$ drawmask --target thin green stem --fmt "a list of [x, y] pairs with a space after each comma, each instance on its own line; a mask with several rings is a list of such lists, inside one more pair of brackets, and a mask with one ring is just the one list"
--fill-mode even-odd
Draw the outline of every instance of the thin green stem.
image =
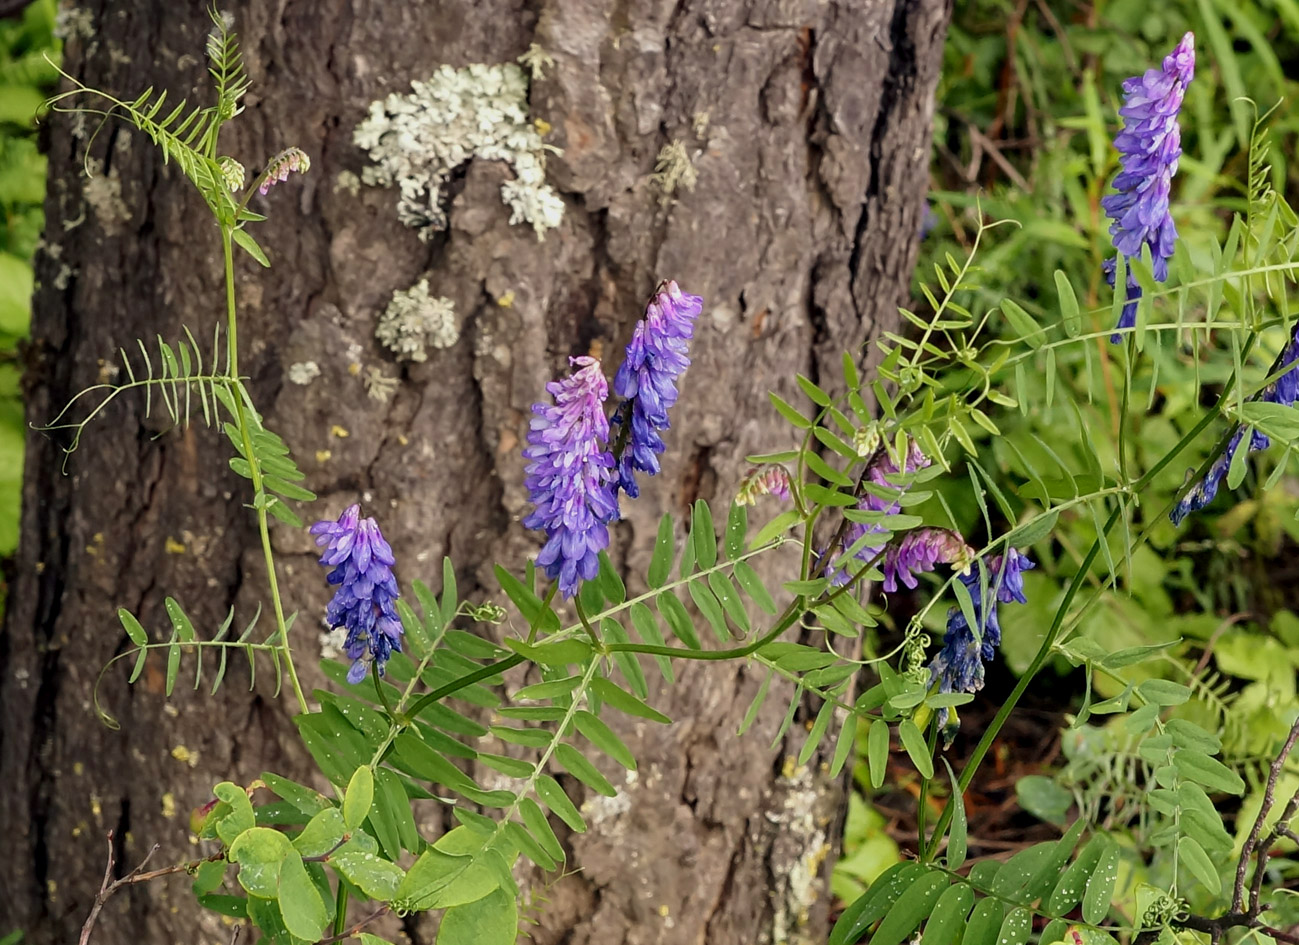
[[701, 661], [718, 661], [746, 657], [776, 639], [793, 625], [805, 608], [805, 598], [800, 595], [790, 603], [781, 617], [769, 632], [741, 647], [718, 650], [691, 650], [675, 647], [633, 643], [621, 643], [605, 644], [604, 649], [611, 653], [621, 652], [638, 653]]
[[250, 425], [238, 373], [237, 323], [231, 228], [222, 226], [222, 240], [226, 285], [227, 317], [227, 346], [228, 372], [234, 380], [231, 395], [235, 407], [236, 417], [255, 495], [258, 499], [256, 511], [259, 531], [277, 629], [278, 644], [301, 714], [307, 714], [309, 707], [297, 675], [290, 645], [283, 605], [279, 589], [265, 500], [269, 497], [265, 491], [260, 466], [255, 454]]
[[[543, 614], [547, 612], [558, 590], [558, 583], [556, 582], [551, 584], [542, 603], [540, 613]], [[534, 643], [539, 630], [540, 616], [538, 622], [533, 624], [529, 629], [529, 633], [527, 642], [530, 646]]]
[[417, 699], [404, 714], [410, 718], [416, 717], [427, 707], [456, 692], [473, 684], [504, 672], [524, 662], [526, 658], [519, 654], [514, 654], [501, 660], [491, 663], [433, 690]]
[[348, 900], [348, 894], [344, 885], [341, 881], [338, 885], [336, 905], [336, 913], [333, 926], [333, 935], [342, 938], [346, 929], [346, 915]]
[[601, 640], [592, 627], [588, 619], [580, 600], [575, 597], [573, 602], [582, 627], [591, 640], [593, 645], [597, 652], [603, 653], [607, 651], [605, 645]]

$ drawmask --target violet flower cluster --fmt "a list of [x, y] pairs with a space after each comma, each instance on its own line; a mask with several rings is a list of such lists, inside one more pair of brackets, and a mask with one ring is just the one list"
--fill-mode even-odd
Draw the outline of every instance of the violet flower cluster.
[[[1022, 572], [1035, 568], [1035, 563], [1017, 549], [1010, 549], [1005, 556], [993, 556], [985, 562], [984, 568], [990, 587], [983, 587], [983, 571], [973, 567], [960, 578], [970, 593], [977, 630], [971, 627], [960, 607], [950, 608], [942, 648], [930, 665], [930, 682], [938, 682], [940, 692], [976, 692], [984, 685], [984, 664], [992, 660], [1001, 641], [998, 603], [1026, 603]], [[938, 720], [940, 728], [944, 728], [949, 712], [942, 708]]]
[[909, 532], [887, 549], [882, 567], [884, 577], [881, 586], [886, 593], [897, 592], [899, 580], [907, 589], [915, 589], [918, 584], [915, 574], [934, 571], [938, 563], [950, 564], [957, 572], [965, 572], [973, 562], [974, 552], [958, 534], [947, 529], [937, 528], [921, 528]]
[[608, 524], [619, 517], [618, 490], [635, 499], [639, 493], [635, 473], [657, 474], [665, 445], [661, 434], [670, 426], [668, 412], [678, 399], [677, 381], [689, 365], [688, 344], [702, 308], [702, 297], [685, 294], [673, 280], [661, 283], [634, 332], [614, 381], [614, 392], [624, 399], [613, 417], [621, 432], [610, 450], [610, 423], [603, 410], [609, 389], [599, 361], [589, 357], [571, 359], [579, 369], [568, 379], [546, 385], [554, 404], [538, 403], [533, 406], [534, 415], [524, 455], [527, 461], [525, 484], [535, 508], [522, 524], [545, 532], [548, 541], [536, 560], [550, 579], [557, 579], [564, 598], [573, 598], [581, 582], [597, 576], [600, 552], [609, 544]]
[[331, 628], [347, 628], [344, 652], [354, 661], [346, 677], [354, 685], [363, 681], [372, 663], [381, 677], [392, 652], [401, 650], [402, 627], [394, 605], [400, 593], [392, 569], [396, 558], [373, 517], [360, 519], [360, 506], [354, 504], [344, 511], [337, 521], [323, 520], [310, 527], [318, 545], [326, 547], [319, 563], [333, 568], [326, 580], [339, 588], [327, 608], [326, 619]]
[[[1194, 34], [1188, 31], [1160, 67], [1123, 82], [1124, 104], [1119, 111], [1125, 122], [1114, 143], [1121, 156], [1122, 169], [1113, 182], [1117, 192], [1100, 201], [1111, 222], [1110, 231], [1116, 251], [1125, 257], [1128, 267], [1125, 301], [1117, 329], [1133, 327], [1141, 291], [1130, 269], [1131, 260], [1141, 256], [1143, 244], [1150, 246], [1155, 280], [1162, 282], [1168, 278], [1168, 261], [1173, 255], [1177, 232], [1169, 208], [1170, 186], [1182, 152], [1178, 118], [1187, 86], [1195, 75]], [[1108, 259], [1103, 270], [1109, 285], [1115, 287], [1116, 259]], [[1118, 343], [1122, 336], [1116, 331], [1110, 341]]]
[[588, 356], [569, 359], [578, 369], [566, 379], [547, 384], [546, 389], [553, 396], [554, 404], [538, 403], [533, 406], [534, 414], [523, 455], [527, 460], [525, 484], [536, 508], [523, 522], [526, 527], [544, 531], [548, 540], [536, 560], [550, 579], [558, 579], [560, 592], [568, 599], [576, 594], [580, 580], [591, 580], [598, 572], [598, 555], [609, 543], [607, 524], [617, 518], [618, 508], [611, 482], [615, 461], [607, 446], [610, 426], [603, 409], [609, 390], [599, 361]]
[[614, 379], [614, 392], [624, 399], [614, 417], [614, 423], [628, 428], [629, 433], [620, 458], [617, 485], [633, 499], [640, 495], [635, 475], [638, 470], [652, 476], [660, 471], [659, 456], [666, 448], [661, 435], [670, 425], [668, 412], [678, 398], [677, 380], [689, 365], [688, 344], [694, 330], [694, 323], [702, 310], [702, 297], [683, 293], [675, 281], [662, 282], [647, 307], [644, 318], [636, 325], [623, 362]]
[[[929, 466], [931, 461], [924, 454], [914, 440], [910, 440], [900, 469], [886, 451], [875, 461], [867, 472], [866, 477], [869, 482], [895, 492], [900, 488], [895, 479], [900, 474], [911, 473]], [[852, 580], [842, 551], [851, 548], [868, 535], [887, 534], [889, 530], [876, 523], [862, 523], [850, 522], [844, 532], [842, 543], [833, 556], [827, 555], [825, 573], [833, 586], [842, 586]], [[901, 505], [897, 498], [884, 498], [867, 491], [858, 502], [856, 508], [862, 511], [872, 511], [890, 515], [900, 513]], [[869, 564], [884, 549], [884, 541], [879, 544], [863, 546], [852, 555], [852, 559], [863, 565]]]
[[[1190, 513], [1204, 508], [1214, 499], [1243, 440], [1244, 429], [1238, 425], [1223, 452], [1214, 461], [1205, 474], [1178, 503], [1169, 515], [1174, 524], [1180, 524]], [[1292, 407], [1299, 398], [1299, 325], [1294, 334], [1274, 363], [1269, 375], [1286, 366], [1285, 372], [1250, 399]], [[1266, 449], [1270, 444], [1270, 437], [1253, 429], [1248, 447], [1250, 452]]]

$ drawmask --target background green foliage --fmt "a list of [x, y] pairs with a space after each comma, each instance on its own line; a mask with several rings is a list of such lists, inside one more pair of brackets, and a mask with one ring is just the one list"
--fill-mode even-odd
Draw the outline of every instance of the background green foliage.
[[33, 280], [31, 262], [43, 225], [46, 159], [38, 152], [35, 129], [35, 114], [57, 78], [55, 67], [45, 60], [46, 55], [57, 61], [59, 44], [53, 36], [57, 0], [37, 0], [21, 16], [0, 21], [0, 559], [16, 548], [23, 450], [23, 414], [19, 391], [18, 342], [27, 336]]
[[[1172, 208], [1182, 242], [1172, 280], [1186, 282], [1214, 271], [1214, 252], [1227, 237], [1233, 214], [1248, 211], [1249, 132], [1258, 112], [1280, 103], [1268, 121], [1270, 185], [1293, 202], [1299, 172], [1291, 162], [1299, 120], [1294, 110], [1299, 8], [1292, 0], [1180, 0], [1163, 4], [979, 0], [956, 5], [938, 93], [929, 231], [916, 277], [930, 282], [948, 255], [965, 256], [978, 230], [978, 204], [985, 218], [1017, 222], [982, 235], [974, 292], [961, 297], [977, 318], [987, 312], [1008, 341], [1024, 332], [996, 309], [1010, 297], [1043, 326], [1058, 320], [1056, 269], [1068, 276], [1084, 311], [1110, 305], [1100, 266], [1113, 250], [1100, 200], [1118, 168], [1113, 140], [1123, 80], [1157, 65], [1188, 29], [1197, 33], [1197, 71], [1182, 112], [1183, 156], [1174, 184]], [[1093, 680], [1096, 701], [1122, 695], [1126, 684], [1154, 675], [1188, 685], [1195, 696], [1175, 713], [1222, 732], [1222, 759], [1247, 777], [1245, 812], [1257, 808], [1261, 764], [1274, 753], [1290, 722], [1279, 709], [1294, 705], [1299, 653], [1299, 606], [1287, 570], [1299, 533], [1289, 451], [1280, 445], [1256, 457], [1239, 492], [1223, 487], [1216, 502], [1178, 528], [1156, 520], [1149, 545], [1138, 550], [1118, 592], [1105, 592], [1078, 633], [1102, 651], [1172, 643], [1159, 657]], [[997, 378], [1038, 406], [1051, 390], [1051, 408], [997, 414], [1000, 438], [973, 429], [980, 461], [1019, 509], [1014, 487], [1031, 476], [1022, 459], [1049, 470], [1052, 450], [1075, 472], [1089, 461], [1073, 444], [1089, 439], [1107, 474], [1116, 468], [1122, 441], [1131, 471], [1144, 471], [1189, 429], [1230, 371], [1230, 356], [1209, 360], [1204, 333], [1150, 334], [1130, 385], [1152, 408], [1120, 413], [1127, 357], [1103, 337], [1038, 358], [1023, 375]], [[1062, 824], [1081, 814], [1118, 829], [1124, 845], [1148, 853], [1150, 824], [1136, 814], [1151, 773], [1131, 734], [1098, 716], [1062, 735], [1060, 767], [1018, 780], [1020, 805], [1045, 820]], [[1073, 575], [1097, 531], [1089, 510], [1063, 513], [1053, 534], [1032, 549], [1041, 568], [1024, 576], [1029, 605], [1004, 611], [1002, 656], [1014, 674], [1025, 670], [1058, 603], [1058, 588]], [[862, 799], [872, 795], [863, 759], [834, 891], [848, 901], [899, 856], [882, 816]], [[1177, 463], [1157, 476], [1142, 499], [1145, 519], [1154, 520], [1184, 480], [1216, 447], [1227, 425], [1218, 422]], [[980, 513], [968, 483], [953, 478], [937, 484], [966, 533], [979, 530]], [[1086, 681], [1083, 673], [1059, 657], [1053, 707], [1060, 713], [1079, 711]], [[1140, 879], [1167, 885], [1167, 861], [1155, 856]], [[1082, 332], [1104, 332], [1113, 322], [1103, 314], [1082, 325]], [[1285, 337], [1278, 331], [1264, 336], [1265, 358], [1278, 351]], [[1046, 754], [1040, 744], [1015, 745], [1010, 750]], [[1187, 320], [1205, 318], [1204, 304], [1184, 312]], [[899, 807], [897, 794], [876, 800], [887, 810]], [[1230, 351], [1230, 331], [1212, 342]], [[941, 635], [941, 610], [929, 628]], [[1279, 488], [1259, 488], [1276, 474]]]

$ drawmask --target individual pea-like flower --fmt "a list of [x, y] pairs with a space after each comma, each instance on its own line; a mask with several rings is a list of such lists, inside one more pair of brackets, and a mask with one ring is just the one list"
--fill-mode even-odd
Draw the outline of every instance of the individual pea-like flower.
[[[1173, 255], [1177, 232], [1169, 208], [1171, 180], [1176, 173], [1181, 152], [1179, 116], [1186, 87], [1195, 75], [1194, 34], [1188, 31], [1160, 66], [1123, 82], [1124, 104], [1120, 111], [1124, 124], [1114, 143], [1121, 156], [1122, 169], [1114, 181], [1115, 192], [1100, 201], [1111, 222], [1110, 231], [1116, 251], [1129, 261], [1123, 308], [1117, 329], [1133, 327], [1141, 289], [1131, 273], [1130, 260], [1141, 255], [1143, 245], [1150, 245], [1155, 280], [1162, 282], [1168, 278], [1168, 260]], [[1116, 261], [1107, 259], [1102, 269], [1111, 288], [1116, 284]], [[1110, 341], [1118, 343], [1122, 336], [1116, 331]]]
[[684, 293], [675, 281], [668, 280], [660, 284], [642, 319], [636, 325], [623, 362], [614, 378], [614, 392], [623, 399], [612, 421], [624, 429], [625, 444], [620, 455], [616, 485], [632, 499], [640, 495], [635, 472], [656, 475], [660, 469], [659, 456], [666, 448], [661, 434], [670, 426], [668, 413], [678, 398], [677, 381], [689, 365], [688, 345], [703, 304], [702, 297]]
[[784, 466], [770, 463], [751, 468], [741, 481], [734, 500], [737, 505], [755, 505], [758, 497], [764, 495], [772, 495], [783, 501], [790, 501], [791, 489], [789, 472]]
[[363, 681], [372, 663], [381, 677], [392, 652], [401, 650], [402, 627], [395, 606], [399, 591], [392, 569], [396, 558], [373, 517], [360, 519], [360, 506], [354, 504], [344, 511], [337, 521], [325, 520], [315, 523], [309, 530], [316, 538], [316, 544], [325, 548], [319, 563], [334, 569], [328, 575], [328, 582], [339, 587], [327, 608], [326, 619], [330, 627], [347, 629], [344, 651], [353, 661], [346, 678], [353, 684]]
[[[1204, 508], [1214, 499], [1243, 440], [1244, 428], [1238, 425], [1222, 453], [1217, 457], [1203, 476], [1178, 503], [1169, 514], [1174, 525], [1179, 525], [1190, 513]], [[1286, 406], [1293, 406], [1299, 398], [1299, 326], [1296, 326], [1295, 333], [1273, 364], [1270, 374], [1289, 366], [1277, 379], [1269, 383], [1251, 399]], [[1247, 449], [1251, 452], [1266, 449], [1270, 444], [1270, 438], [1259, 430], [1253, 430]]]
[[296, 172], [306, 174], [310, 168], [310, 160], [307, 154], [297, 147], [290, 147], [280, 152], [270, 161], [264, 178], [258, 189], [261, 195], [266, 195], [271, 187], [277, 183], [286, 181], [291, 173]]
[[522, 522], [526, 527], [544, 531], [548, 540], [536, 560], [550, 579], [558, 579], [560, 591], [566, 599], [575, 596], [580, 581], [593, 579], [598, 573], [598, 555], [609, 543], [607, 524], [617, 518], [617, 502], [611, 484], [615, 462], [608, 449], [609, 425], [603, 407], [609, 388], [599, 361], [586, 356], [569, 359], [578, 368], [568, 378], [546, 384], [554, 403], [536, 402], [523, 456], [527, 461], [525, 483], [536, 509]]
[[[901, 474], [912, 473], [930, 465], [930, 459], [926, 457], [914, 440], [909, 440], [901, 469], [887, 453], [883, 451], [866, 473], [866, 481], [896, 494], [887, 498], [866, 490], [856, 507], [860, 511], [870, 511], [890, 515], [899, 513], [901, 506], [896, 495], [901, 488], [895, 480]], [[849, 583], [852, 577], [842, 553], [868, 535], [887, 534], [888, 529], [877, 523], [850, 522], [846, 528], [841, 544], [832, 555], [826, 555], [825, 573], [835, 587]], [[870, 563], [883, 549], [885, 544], [882, 540], [879, 544], [863, 546], [853, 554], [853, 559], [863, 565]]]
[[[930, 682], [938, 682], [939, 692], [976, 692], [984, 686], [985, 665], [994, 658], [1001, 639], [998, 603], [1026, 603], [1022, 573], [1035, 567], [1034, 562], [1016, 549], [1010, 549], [1005, 556], [993, 556], [983, 563], [990, 589], [983, 586], [983, 572], [975, 566], [959, 578], [969, 591], [977, 629], [971, 627], [961, 607], [950, 608], [942, 648], [930, 665]], [[945, 707], [938, 712], [938, 726], [945, 731], [949, 713]], [[944, 731], [949, 742], [951, 733]]]
[[882, 565], [884, 577], [880, 587], [887, 593], [897, 592], [899, 581], [910, 590], [917, 587], [916, 573], [933, 571], [939, 563], [949, 564], [958, 572], [965, 572], [972, 564], [974, 552], [958, 534], [947, 529], [937, 528], [922, 528], [907, 533], [887, 548]]

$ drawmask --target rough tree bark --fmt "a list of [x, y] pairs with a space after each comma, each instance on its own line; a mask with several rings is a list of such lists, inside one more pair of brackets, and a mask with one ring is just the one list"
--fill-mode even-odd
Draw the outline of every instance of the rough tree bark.
[[[897, 322], [922, 218], [932, 101], [949, 0], [641, 0], [496, 0], [411, 3], [358, 0], [248, 0], [231, 4], [254, 86], [225, 150], [251, 166], [290, 143], [312, 155], [311, 174], [272, 191], [261, 236], [275, 267], [239, 266], [246, 367], [269, 424], [283, 434], [323, 499], [313, 512], [332, 513], [359, 497], [379, 515], [398, 553], [399, 578], [436, 582], [443, 553], [456, 559], [462, 591], [493, 592], [492, 561], [518, 562], [538, 544], [518, 523], [525, 506], [519, 447], [531, 402], [571, 356], [597, 345], [617, 355], [658, 278], [671, 277], [706, 300], [663, 471], [616, 529], [614, 556], [643, 574], [659, 514], [683, 512], [697, 495], [726, 502], [750, 452], [789, 443], [764, 394], [801, 372], [833, 386], [840, 354]], [[262, 685], [163, 697], [160, 666], [131, 688], [114, 672], [104, 694], [123, 729], [111, 732], [93, 716], [89, 693], [102, 666], [124, 643], [113, 611], [123, 605], [155, 628], [165, 624], [161, 599], [172, 594], [209, 628], [233, 605], [241, 621], [265, 598], [260, 552], [221, 438], [201, 425], [170, 431], [125, 397], [90, 431], [64, 473], [59, 439], [30, 436], [21, 541], [0, 649], [0, 831], [9, 860], [0, 873], [0, 932], [21, 926], [34, 944], [73, 941], [101, 879], [105, 831], [115, 828], [124, 868], [159, 841], [159, 864], [192, 855], [186, 816], [222, 777], [246, 783], [266, 769], [301, 775], [309, 763], [288, 722], [292, 707]], [[825, 867], [834, 845], [842, 787], [768, 749], [783, 707], [771, 698], [749, 737], [732, 737], [759, 680], [750, 668], [689, 666], [654, 698], [676, 725], [626, 731], [643, 763], [624, 804], [590, 808], [594, 830], [571, 838], [570, 874], [545, 891], [537, 942], [740, 943], [822, 940], [826, 916]], [[216, 234], [187, 182], [139, 135], [111, 125], [90, 144], [98, 182], [83, 177], [86, 130], [62, 115], [50, 120], [51, 181], [28, 374], [29, 421], [42, 424], [75, 392], [110, 375], [116, 346], [189, 327], [208, 337], [222, 301]], [[397, 221], [391, 189], [339, 187], [339, 174], [365, 166], [350, 134], [370, 103], [441, 65], [510, 62], [535, 41], [556, 61], [531, 90], [531, 113], [552, 125], [549, 176], [567, 207], [562, 227], [540, 243], [527, 226], [511, 226], [497, 190], [510, 171], [492, 162], [470, 162], [451, 192], [449, 231], [428, 245]], [[68, 41], [68, 68], [89, 84], [129, 97], [151, 85], [201, 99], [205, 92], [202, 3], [81, 3], [94, 29]], [[111, 899], [94, 936], [97, 943], [226, 942], [231, 931], [197, 915], [182, 876]], [[374, 322], [392, 294], [421, 277], [456, 302], [461, 340], [422, 364], [398, 366], [374, 340]], [[277, 530], [275, 540], [310, 686], [326, 589], [303, 535]], [[670, 141], [684, 142], [699, 175], [696, 188], [665, 203], [650, 178], [657, 152]], [[402, 375], [397, 394], [384, 404], [367, 397], [354, 364]], [[323, 375], [305, 387], [287, 380], [289, 366], [312, 360]]]

